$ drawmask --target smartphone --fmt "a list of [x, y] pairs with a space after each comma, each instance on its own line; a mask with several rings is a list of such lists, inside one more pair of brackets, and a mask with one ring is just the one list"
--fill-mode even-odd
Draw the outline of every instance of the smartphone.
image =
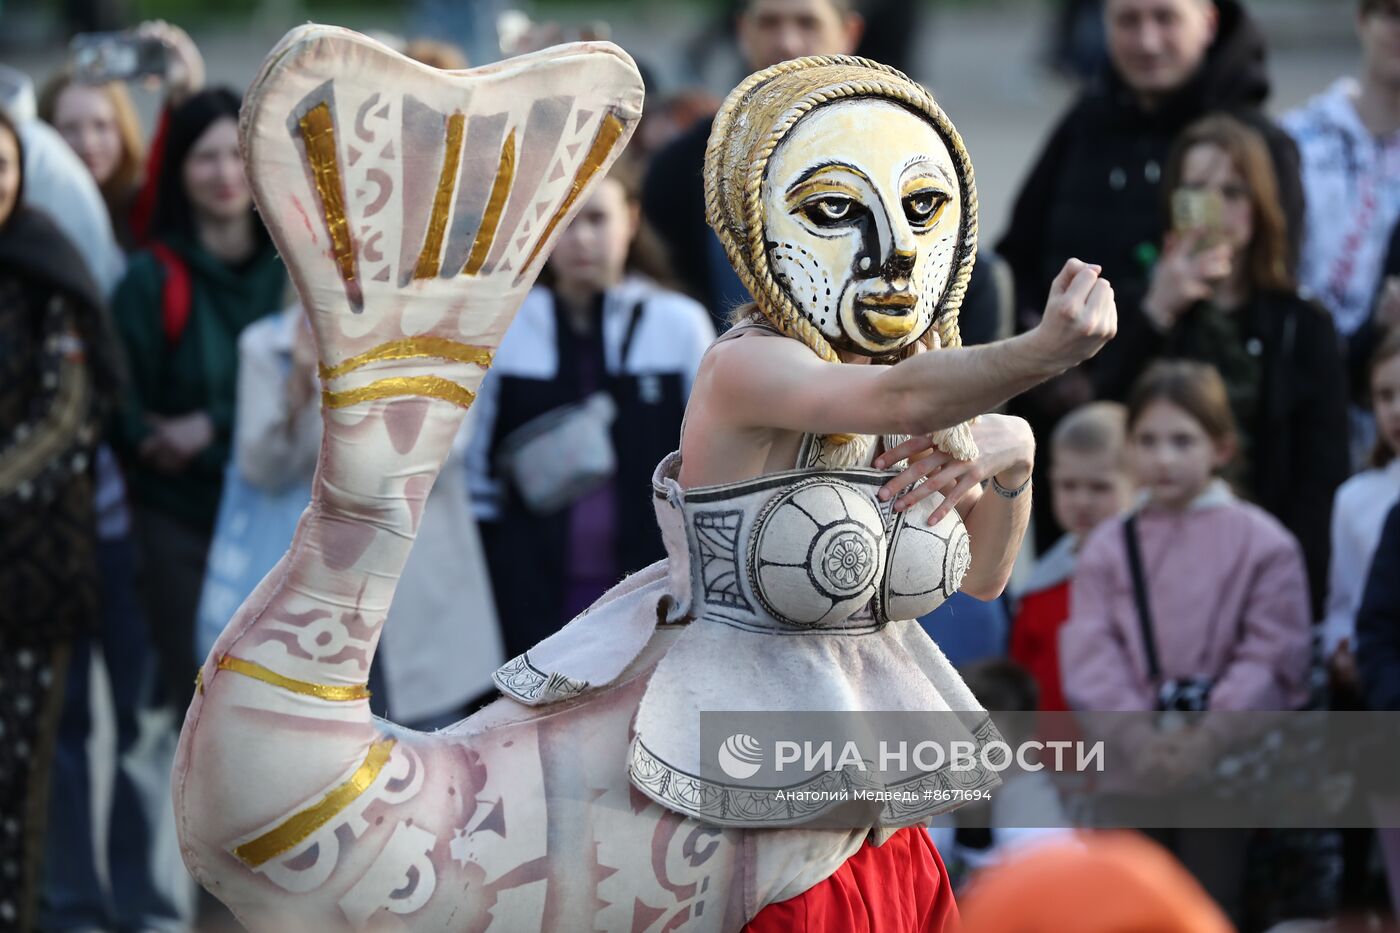
[[1223, 199], [1219, 192], [1180, 188], [1173, 192], [1171, 203], [1173, 230], [1179, 234], [1198, 232], [1204, 233], [1202, 247], [1218, 242], [1223, 231]]
[[167, 48], [159, 38], [152, 36], [142, 36], [130, 31], [77, 34], [70, 42], [69, 58], [75, 80], [84, 83], [101, 83], [117, 80], [132, 80], [150, 76], [163, 77], [167, 74], [169, 63]]

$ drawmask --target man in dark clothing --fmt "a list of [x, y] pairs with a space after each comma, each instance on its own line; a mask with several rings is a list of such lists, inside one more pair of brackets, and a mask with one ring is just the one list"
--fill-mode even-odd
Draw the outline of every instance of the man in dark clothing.
[[[749, 299], [705, 219], [702, 166], [713, 119], [701, 120], [655, 155], [645, 178], [642, 201], [644, 216], [666, 245], [671, 266], [684, 289], [703, 304], [715, 320], [718, 331], [724, 329], [730, 309]], [[859, 42], [865, 25], [848, 0], [747, 0], [736, 18], [738, 44], [749, 70], [757, 71], [786, 60], [813, 55], [851, 54]]]
[[[1079, 98], [1054, 129], [1016, 199], [1010, 227], [995, 248], [1013, 269], [1018, 329], [1036, 324], [1047, 287], [1068, 257], [1100, 264], [1122, 307], [1135, 307], [1144, 293], [1166, 228], [1160, 184], [1171, 143], [1186, 126], [1211, 112], [1227, 112], [1263, 133], [1275, 167], [1290, 240], [1290, 262], [1295, 258], [1303, 220], [1303, 199], [1296, 146], [1261, 110], [1269, 91], [1263, 37], [1238, 0], [1106, 0], [1104, 13], [1110, 61], [1098, 80]], [[1038, 436], [1047, 436], [1063, 413], [1095, 397], [1087, 375], [1076, 369], [1017, 399], [1012, 410], [1029, 420]], [[1059, 534], [1047, 509], [1037, 509], [1037, 544], [1051, 543]]]
[[[705, 218], [702, 165], [713, 120], [701, 120], [654, 155], [644, 183], [642, 209], [647, 220], [666, 245], [671, 265], [682, 287], [708, 309], [719, 332], [725, 330], [732, 309], [750, 300]], [[736, 21], [739, 44], [748, 68], [754, 72], [789, 59], [812, 55], [851, 54], [863, 38], [864, 22], [849, 0], [747, 0]], [[999, 305], [997, 283], [988, 261], [975, 265], [961, 312], [961, 327], [964, 345], [987, 342], [999, 337]]]
[[1119, 296], [1143, 291], [1165, 229], [1159, 183], [1171, 143], [1183, 128], [1212, 111], [1234, 114], [1265, 134], [1278, 176], [1282, 204], [1294, 243], [1301, 233], [1303, 200], [1297, 151], [1289, 138], [1261, 110], [1269, 91], [1263, 35], [1237, 0], [1108, 0], [1105, 10], [1111, 62], [1095, 84], [1084, 93], [1055, 128], [1017, 197], [1010, 227], [995, 248], [1010, 264], [1015, 275], [1018, 312], [1038, 317], [1047, 287], [1067, 258], [1076, 256], [1101, 265]]

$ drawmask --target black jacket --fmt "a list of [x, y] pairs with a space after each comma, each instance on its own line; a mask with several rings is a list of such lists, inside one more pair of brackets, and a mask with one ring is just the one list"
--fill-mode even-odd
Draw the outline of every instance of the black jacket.
[[1070, 256], [1100, 264], [1119, 296], [1141, 295], [1168, 222], [1160, 182], [1173, 141], [1186, 126], [1211, 112], [1225, 112], [1240, 118], [1265, 134], [1278, 176], [1281, 200], [1288, 221], [1295, 256], [1303, 222], [1303, 197], [1296, 146], [1261, 110], [1270, 90], [1263, 36], [1237, 0], [1217, 0], [1220, 18], [1217, 37], [1195, 77], [1151, 112], [1145, 111], [1110, 64], [1093, 87], [1083, 94], [1055, 128], [1016, 199], [1010, 226], [995, 249], [1011, 264], [1016, 283], [1017, 311], [1024, 327], [1038, 320], [1051, 281]]
[[1359, 406], [1370, 408], [1370, 395], [1369, 372], [1371, 360], [1385, 334], [1385, 330], [1377, 323], [1374, 311], [1389, 277], [1400, 276], [1400, 223], [1392, 233], [1377, 287], [1376, 301], [1373, 305], [1372, 313], [1361, 326], [1347, 341], [1347, 361], [1353, 401]]
[[20, 206], [0, 228], [0, 590], [7, 602], [0, 614], [0, 641], [9, 649], [20, 643], [45, 644], [93, 630], [98, 625], [100, 604], [92, 467], [102, 421], [120, 384], [121, 367], [101, 296], [78, 252], [45, 215]]
[[[1250, 441], [1249, 483], [1258, 504], [1276, 517], [1299, 539], [1304, 552], [1315, 615], [1319, 618], [1326, 591], [1332, 505], [1335, 490], [1349, 475], [1346, 406], [1346, 384], [1341, 346], [1330, 316], [1325, 310], [1293, 293], [1267, 293], [1256, 297], [1242, 311], [1241, 337], [1255, 346], [1262, 368], [1256, 422], [1237, 426]], [[1189, 310], [1167, 335], [1155, 330], [1137, 308], [1120, 307], [1119, 334], [1101, 353], [1094, 374], [1096, 396], [1123, 401], [1137, 376], [1157, 357], [1212, 359], [1199, 325], [1199, 308]]]
[[1371, 566], [1368, 581], [1357, 617], [1357, 658], [1362, 690], [1368, 707], [1375, 710], [1400, 710], [1400, 504], [1390, 509]]

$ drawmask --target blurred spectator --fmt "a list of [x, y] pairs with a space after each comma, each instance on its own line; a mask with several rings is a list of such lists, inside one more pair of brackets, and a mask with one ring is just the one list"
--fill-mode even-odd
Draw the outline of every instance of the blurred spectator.
[[117, 441], [126, 460], [142, 560], [144, 600], [170, 703], [181, 710], [193, 691], [193, 621], [230, 446], [237, 376], [237, 338], [246, 325], [281, 307], [285, 283], [283, 267], [253, 208], [238, 143], [238, 97], [228, 90], [214, 89], [194, 94], [172, 112], [154, 219], [152, 248], [136, 254], [114, 300], [115, 315], [131, 365], [132, 387], [125, 403]]
[[932, 612], [920, 618], [919, 623], [952, 664], [960, 666], [1006, 656], [1010, 619], [1005, 598], [983, 601], [958, 590]]
[[1164, 229], [1159, 192], [1170, 146], [1185, 127], [1213, 110], [1233, 114], [1263, 133], [1276, 169], [1280, 201], [1297, 234], [1303, 211], [1297, 152], [1289, 139], [1261, 111], [1269, 92], [1263, 36], [1239, 0], [1105, 0], [1105, 11], [1110, 62], [1098, 81], [1081, 95], [1051, 134], [1017, 197], [1011, 222], [997, 249], [1015, 271], [1018, 312], [1038, 318], [1044, 294], [1066, 259], [1075, 256], [1100, 264], [1119, 296], [1142, 293]]
[[[124, 479], [108, 445], [97, 452], [97, 516], [99, 565], [102, 573], [102, 623], [100, 632], [75, 641], [53, 772], [50, 829], [45, 864], [43, 926], [48, 930], [123, 929], [169, 929], [181, 927], [188, 887], [182, 874], [171, 870], [178, 860], [169, 805], [168, 775], [174, 753], [175, 733], [171, 717], [150, 714], [157, 699], [157, 664], [136, 586], [136, 555]], [[77, 154], [100, 189], [121, 247], [131, 251], [148, 227], [155, 182], [146, 172], [146, 145], [125, 83], [114, 81], [101, 84], [76, 83], [67, 68], [53, 77], [40, 95], [40, 112]], [[132, 32], [158, 38], [168, 51], [163, 82], [167, 104], [184, 98], [203, 78], [203, 60], [187, 33], [168, 24], [153, 21]], [[115, 723], [116, 756], [110, 779], [93, 773], [105, 757], [89, 757], [94, 703], [110, 709]], [[113, 788], [108, 826], [94, 827], [93, 785]], [[92, 696], [90, 666], [100, 654], [110, 695]], [[94, 841], [105, 840], [105, 858], [98, 859]], [[104, 892], [103, 877], [110, 879], [110, 894]], [[169, 109], [162, 112], [162, 134]]]
[[27, 75], [0, 64], [0, 112], [7, 114], [19, 131], [25, 159], [25, 203], [44, 212], [79, 252], [101, 295], [108, 296], [124, 274], [125, 261], [114, 235], [100, 192], [79, 159], [54, 129], [37, 118], [33, 85]]
[[[718, 331], [727, 328], [731, 310], [750, 300], [705, 218], [702, 167], [714, 115], [710, 112], [654, 155], [646, 175], [642, 204], [646, 219], [661, 237], [682, 289], [705, 305]], [[813, 55], [851, 54], [863, 36], [864, 22], [849, 0], [746, 0], [736, 18], [738, 42], [747, 67], [754, 72], [789, 59]], [[976, 263], [960, 313], [960, 323], [964, 345], [990, 342], [1000, 331], [1000, 301], [992, 264], [986, 260]]]
[[7, 597], [0, 620], [0, 725], [5, 739], [0, 754], [0, 926], [28, 930], [34, 923], [47, 803], [49, 773], [72, 640], [95, 629], [99, 608], [99, 577], [95, 529], [92, 462], [105, 408], [118, 388], [120, 367], [98, 289], [77, 252], [50, 220], [24, 203], [23, 153], [19, 132], [8, 117], [0, 113], [0, 589]]
[[1235, 457], [1227, 474], [1237, 492], [1277, 517], [1303, 546], [1315, 619], [1321, 616], [1325, 591], [1331, 503], [1336, 488], [1349, 474], [1344, 366], [1332, 321], [1320, 307], [1301, 297], [1288, 269], [1286, 220], [1278, 205], [1277, 188], [1264, 140], [1254, 129], [1231, 117], [1216, 114], [1186, 128], [1165, 165], [1164, 192], [1215, 204], [1204, 225], [1180, 225], [1168, 234], [1145, 297], [1139, 306], [1119, 298], [1119, 332], [1095, 364], [1095, 380], [1101, 397], [1124, 398], [1134, 378], [1157, 356], [1191, 358], [1212, 364], [1225, 380], [1237, 432]]
[[1099, 74], [1104, 65], [1105, 51], [1105, 31], [1102, 12], [1103, 0], [1057, 0], [1049, 51], [1049, 65], [1061, 75], [1083, 81], [1091, 80]]
[[[614, 168], [558, 240], [541, 281], [527, 297], [473, 406], [479, 417], [468, 459], [471, 492], [481, 526], [500, 617], [513, 622], [503, 633], [507, 657], [518, 655], [577, 615], [625, 574], [665, 556], [644, 491], [658, 462], [677, 447], [686, 402], [702, 356], [715, 334], [706, 314], [694, 301], [656, 285], [665, 272], [647, 258], [634, 172], [624, 164]], [[615, 451], [612, 476], [600, 470], [585, 480], [561, 474], [557, 495], [529, 506], [517, 476], [560, 464], [525, 462], [509, 454], [528, 438], [558, 437], [575, 460], [579, 431], [595, 442], [589, 448]]]
[[463, 70], [469, 67], [468, 59], [461, 49], [451, 43], [435, 39], [419, 37], [404, 43], [403, 54], [428, 66], [442, 70]]
[[[648, 168], [642, 200], [645, 217], [663, 240], [680, 285], [707, 308], [718, 329], [726, 327], [730, 310], [748, 299], [719, 242], [706, 222], [702, 173], [704, 154], [714, 118], [710, 113], [656, 154]], [[736, 18], [738, 41], [747, 67], [753, 72], [792, 58], [813, 55], [851, 54], [859, 41], [864, 23], [852, 8], [850, 0], [747, 0]]]
[[148, 154], [141, 128], [125, 83], [116, 79], [98, 84], [85, 83], [74, 78], [70, 65], [53, 76], [40, 92], [39, 113], [42, 119], [56, 128], [88, 168], [101, 191], [121, 247], [128, 252], [146, 244], [149, 233], [170, 110], [203, 86], [205, 69], [201, 53], [185, 31], [164, 21], [148, 21], [128, 32], [133, 36], [157, 39], [166, 50], [166, 73], [141, 79], [144, 86], [162, 89], [164, 97], [156, 132]]
[[1348, 364], [1357, 398], [1349, 416], [1352, 463], [1360, 465], [1374, 439], [1375, 425], [1364, 409], [1365, 388], [1360, 386], [1374, 342], [1368, 323], [1381, 280], [1387, 244], [1400, 216], [1400, 52], [1400, 0], [1360, 0], [1356, 20], [1362, 48], [1360, 81], [1345, 76], [1301, 108], [1284, 116], [1283, 124], [1296, 141], [1301, 154], [1309, 210], [1299, 274], [1302, 286], [1331, 312], [1338, 332], [1348, 341]]
[[693, 88], [658, 97], [649, 87], [646, 107], [640, 124], [627, 150], [629, 157], [640, 164], [646, 164], [657, 153], [700, 123], [711, 124], [720, 103], [719, 98], [703, 89]]
[[[1356, 657], [1362, 694], [1367, 708], [1380, 711], [1400, 711], [1400, 504], [1389, 507], [1374, 554], [1356, 621], [1357, 650]], [[1400, 910], [1400, 830], [1395, 819], [1400, 813], [1400, 802], [1392, 795], [1372, 801], [1385, 811], [1388, 819], [1378, 820], [1378, 834], [1385, 863], [1393, 910]], [[1384, 502], [1372, 500], [1371, 508], [1384, 507]]]
[[[1104, 523], [1086, 541], [1072, 582], [1070, 619], [1061, 632], [1061, 673], [1066, 697], [1073, 709], [1090, 711], [1209, 710], [1284, 710], [1298, 708], [1306, 699], [1312, 628], [1300, 545], [1270, 514], [1236, 499], [1216, 473], [1229, 465], [1237, 444], [1225, 382], [1210, 366], [1189, 360], [1154, 363], [1135, 387], [1128, 405], [1129, 449], [1136, 477], [1146, 498], [1128, 521]], [[1138, 778], [1130, 788], [1108, 788], [1135, 794], [1168, 795], [1209, 773], [1222, 740], [1215, 729], [1191, 726], [1133, 736], [1130, 750]], [[1166, 830], [1160, 835], [1236, 921], [1242, 916], [1247, 830]], [[1168, 813], [1173, 805], [1165, 795], [1159, 810]]]
[[[1395, 0], [1360, 0], [1356, 23], [1362, 46], [1361, 78], [1341, 77], [1326, 91], [1281, 119], [1284, 127], [1296, 141], [1300, 154], [1308, 208], [1299, 272], [1300, 283], [1332, 313], [1338, 332], [1351, 338], [1371, 314], [1391, 233], [1400, 219], [1400, 52], [1400, 3]], [[1365, 358], [1355, 361], [1364, 369]]]
[[1010, 641], [1010, 656], [1034, 677], [1041, 711], [1063, 711], [1067, 709], [1060, 677], [1058, 634], [1069, 616], [1070, 583], [1080, 547], [1097, 526], [1121, 514], [1131, 504], [1132, 484], [1126, 461], [1126, 412], [1121, 404], [1096, 401], [1073, 411], [1060, 422], [1051, 438], [1049, 479], [1054, 515], [1066, 532], [1054, 546], [1038, 559], [1019, 595]]
[[42, 89], [39, 100], [39, 116], [56, 129], [86, 166], [101, 191], [119, 243], [128, 252], [136, 246], [128, 219], [143, 179], [145, 144], [135, 109], [125, 86], [117, 82], [93, 85], [75, 83], [67, 73], [59, 73]]
[[1351, 395], [1354, 401], [1365, 405], [1371, 398], [1370, 364], [1381, 341], [1387, 333], [1400, 327], [1400, 222], [1397, 223], [1390, 237], [1374, 301], [1373, 311], [1347, 342], [1348, 362]]
[[[1037, 321], [1048, 286], [1067, 258], [1076, 257], [1101, 265], [1122, 306], [1133, 307], [1142, 296], [1165, 229], [1159, 187], [1170, 147], [1183, 128], [1213, 110], [1234, 114], [1264, 133], [1276, 171], [1281, 203], [1293, 234], [1300, 234], [1303, 208], [1297, 153], [1290, 139], [1269, 121], [1261, 109], [1269, 93], [1264, 37], [1238, 0], [1104, 0], [1109, 60], [1098, 80], [1085, 90], [1051, 133], [1016, 198], [1009, 227], [995, 249], [1013, 268], [1018, 325], [1023, 330]], [[1093, 361], [1021, 396], [1011, 409], [1029, 421], [1038, 436], [1047, 435], [1065, 412], [1094, 398], [1087, 371], [1097, 364]], [[1036, 506], [1036, 542], [1043, 550], [1059, 535], [1046, 501]], [[1044, 466], [1038, 467], [1037, 482], [1044, 482]]]
[[1235, 929], [1190, 875], [1167, 852], [1149, 840], [1132, 833], [1080, 833], [1070, 840], [1054, 842], [1023, 852], [981, 874], [959, 901], [964, 933], [1060, 933], [1065, 930], [1086, 933], [1229, 933]]
[[[1371, 400], [1379, 435], [1369, 468], [1346, 481], [1337, 492], [1332, 524], [1332, 558], [1326, 615], [1322, 628], [1324, 657], [1328, 659], [1334, 685], [1346, 694], [1357, 689], [1355, 654], [1357, 614], [1385, 519], [1391, 505], [1400, 499], [1400, 367], [1400, 330], [1391, 330], [1377, 350], [1370, 367]], [[1388, 569], [1400, 572], [1400, 563]]]
[[905, 0], [859, 0], [852, 4], [865, 22], [855, 54], [890, 66], [910, 74], [917, 65], [927, 64], [916, 59], [916, 41], [922, 32], [927, 6], [919, 3], [910, 3]]
[[[306, 317], [299, 304], [247, 326], [239, 341], [238, 396], [233, 435], [234, 448], [212, 545], [200, 608], [199, 644], [192, 661], [202, 661], [229, 619], [288, 549], [297, 520], [308, 506], [321, 443], [322, 427], [317, 357]], [[409, 728], [430, 729], [456, 722], [465, 706], [493, 689], [491, 674], [504, 660], [482, 547], [468, 503], [462, 460], [474, 415], [469, 413], [442, 473], [428, 495], [412, 551], [405, 566], [370, 678], [373, 711]]]

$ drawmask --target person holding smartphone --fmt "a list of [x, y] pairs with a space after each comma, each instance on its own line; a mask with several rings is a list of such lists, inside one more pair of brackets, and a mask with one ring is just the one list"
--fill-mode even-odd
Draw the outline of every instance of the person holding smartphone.
[[1122, 401], [1136, 376], [1156, 357], [1183, 357], [1211, 363], [1224, 377], [1239, 435], [1239, 457], [1227, 477], [1238, 491], [1273, 514], [1303, 543], [1315, 616], [1320, 616], [1326, 578], [1332, 494], [1349, 473], [1345, 426], [1346, 386], [1339, 342], [1331, 319], [1321, 307], [1301, 297], [1288, 268], [1286, 220], [1278, 205], [1277, 184], [1264, 140], [1257, 131], [1235, 118], [1217, 114], [1190, 125], [1176, 142], [1163, 178], [1173, 223], [1140, 306], [1125, 311], [1118, 339], [1105, 349], [1095, 376], [1099, 396]]
[[[123, 32], [81, 34], [73, 38], [65, 66], [44, 85], [39, 96], [39, 117], [54, 127], [84, 163], [103, 194], [120, 246], [128, 253], [145, 243], [170, 111], [204, 86], [205, 64], [197, 46], [183, 29], [163, 21], [150, 21]], [[133, 83], [162, 93], [163, 105], [149, 152], [128, 88]]]

